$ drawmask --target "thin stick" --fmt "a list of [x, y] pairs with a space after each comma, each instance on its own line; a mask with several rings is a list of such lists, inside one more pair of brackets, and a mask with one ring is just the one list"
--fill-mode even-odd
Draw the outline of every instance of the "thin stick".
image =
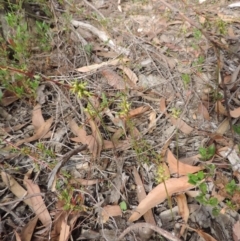
[[116, 241], [119, 241], [124, 238], [125, 235], [132, 231], [143, 228], [149, 228], [153, 230], [161, 235], [166, 238], [172, 241], [181, 241], [181, 240], [170, 233], [154, 225], [147, 223], [136, 223], [124, 230], [123, 232]]

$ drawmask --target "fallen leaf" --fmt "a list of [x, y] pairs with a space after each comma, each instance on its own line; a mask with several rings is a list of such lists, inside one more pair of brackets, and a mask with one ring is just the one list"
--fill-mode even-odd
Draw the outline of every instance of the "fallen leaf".
[[13, 230], [15, 235], [16, 241], [22, 241], [19, 234], [14, 230]]
[[201, 103], [199, 103], [198, 108], [198, 112], [203, 115], [204, 119], [206, 120], [210, 120], [209, 112], [208, 111], [206, 107]]
[[[176, 178], [172, 178], [165, 181], [165, 184], [163, 183], [160, 184], [151, 191], [144, 200], [140, 202], [140, 203], [134, 212], [130, 217], [128, 221], [133, 222], [137, 220], [150, 209], [162, 202], [169, 197], [176, 193], [178, 193], [186, 191], [194, 187], [192, 184], [188, 183], [188, 177], [184, 176], [185, 177]], [[167, 188], [167, 193], [166, 191]]]
[[174, 125], [180, 130], [184, 133], [186, 134], [190, 134], [193, 130], [194, 129], [183, 121], [184, 120], [178, 119], [173, 118], [175, 117], [170, 117], [171, 123]]
[[148, 131], [149, 130], [148, 132], [151, 133], [152, 133], [152, 132], [156, 127], [156, 113], [157, 112], [154, 111], [150, 112], [149, 117]]
[[[187, 202], [186, 195], [182, 193], [182, 194], [177, 195], [176, 198], [177, 203], [178, 207], [178, 211], [180, 215], [184, 221], [185, 224], [187, 224], [189, 216], [189, 210]], [[186, 227], [184, 224], [181, 228], [180, 233], [181, 236], [183, 236], [184, 232], [186, 228]]]
[[129, 68], [125, 66], [121, 65], [117, 67], [123, 70], [123, 71], [127, 76], [131, 82], [130, 82], [131, 84], [129, 85], [134, 86], [135, 86], [138, 80], [138, 78], [136, 74]]
[[233, 110], [230, 111], [230, 116], [234, 118], [236, 118], [240, 117], [240, 107], [238, 108], [237, 108]]
[[221, 101], [217, 101], [215, 105], [215, 111], [220, 114], [227, 116], [228, 115], [226, 110], [224, 106], [222, 105]]
[[140, 107], [139, 107], [135, 109], [129, 111], [128, 116], [130, 118], [140, 115], [144, 113], [151, 108], [148, 106], [142, 106]]
[[42, 115], [41, 105], [37, 104], [34, 108], [33, 110], [32, 117], [32, 123], [34, 127], [35, 131], [37, 131], [43, 124], [44, 126], [45, 121]]
[[87, 66], [84, 66], [80, 68], [76, 69], [76, 71], [84, 73], [99, 69], [100, 68], [106, 66], [115, 66], [121, 63], [125, 63], [129, 61], [127, 58], [124, 58], [120, 59], [116, 59], [105, 62], [103, 62], [100, 64], [95, 64]]
[[93, 154], [93, 158], [95, 159], [99, 157], [102, 150], [103, 145], [103, 141], [102, 138], [101, 133], [96, 123], [87, 111], [86, 113], [85, 113], [89, 121], [90, 127], [91, 127], [92, 135], [95, 141], [96, 145], [97, 146], [94, 146]]
[[233, 226], [232, 231], [233, 229], [233, 237], [234, 241], [239, 241], [240, 239], [240, 223], [238, 220]]
[[210, 235], [201, 230], [192, 229], [191, 227], [191, 230], [193, 230], [198, 233], [200, 237], [201, 237], [206, 241], [218, 241]]
[[106, 79], [108, 84], [114, 88], [118, 90], [123, 90], [127, 88], [128, 86], [125, 80], [119, 75], [114, 71], [110, 69], [105, 69], [101, 70], [101, 72], [102, 76]]
[[[146, 197], [146, 193], [142, 182], [140, 177], [137, 171], [136, 167], [134, 167], [133, 170], [133, 174], [135, 182], [137, 186], [137, 193], [138, 201], [140, 202]], [[154, 219], [153, 215], [152, 210], [149, 210], [143, 215], [146, 222], [151, 224], [156, 225], [155, 219]]]
[[229, 127], [230, 127], [228, 118], [225, 118], [220, 124], [217, 129], [216, 132], [218, 134], [222, 135], [226, 133], [227, 130], [228, 132]]
[[119, 205], [108, 205], [102, 208], [101, 216], [102, 214], [102, 219], [103, 223], [106, 223], [109, 219], [109, 217], [120, 216], [122, 216], [122, 210], [121, 210]]
[[49, 131], [53, 121], [53, 117], [52, 117], [46, 121], [37, 131], [33, 136], [29, 137], [19, 141], [15, 144], [15, 146], [19, 146], [23, 144], [25, 142], [31, 142], [39, 139], [44, 137]]
[[62, 219], [61, 228], [59, 239], [59, 241], [67, 241], [69, 237], [70, 233], [70, 226], [68, 225], [66, 220], [64, 219]]
[[18, 97], [17, 97], [15, 93], [8, 90], [5, 90], [2, 97], [0, 101], [0, 104], [5, 107], [11, 104], [20, 98]]
[[166, 112], [166, 102], [165, 98], [160, 98], [160, 104], [159, 108], [162, 113]]
[[22, 129], [22, 127], [23, 127], [29, 123], [24, 123], [26, 124], [19, 124], [15, 126], [7, 127], [6, 127], [2, 129], [8, 133], [14, 131], [16, 131]]
[[179, 175], [186, 175], [190, 173], [194, 173], [199, 171], [203, 169], [202, 167], [197, 166], [193, 166], [186, 164], [183, 163], [176, 159], [172, 152], [169, 150], [168, 149], [167, 156], [167, 162], [169, 166], [169, 169], [171, 174], [176, 173]]
[[[2, 180], [5, 184], [15, 196], [16, 196], [20, 199], [26, 196], [27, 195], [27, 191], [11, 176], [5, 172], [2, 171], [1, 174]], [[29, 199], [25, 199], [24, 201], [28, 206], [32, 207], [32, 203], [31, 202]]]
[[87, 134], [83, 127], [79, 127], [76, 122], [72, 119], [69, 121], [69, 125], [71, 130], [77, 137], [73, 138], [71, 138], [71, 140], [77, 142], [81, 142], [83, 144], [87, 144], [90, 152], [94, 154], [94, 156], [97, 156], [98, 151], [97, 148], [97, 142], [95, 138], [91, 135], [87, 135]]
[[38, 220], [38, 217], [37, 216], [35, 217], [28, 222], [23, 228], [21, 232], [21, 240], [24, 241], [30, 241], [32, 240], [32, 236]]
[[[35, 197], [31, 197], [30, 200], [32, 205], [31, 206], [36, 215], [45, 227], [46, 227], [52, 222], [51, 217], [43, 200], [42, 196], [33, 196]], [[39, 186], [36, 184], [30, 179], [28, 179], [32, 172], [32, 170], [30, 170], [25, 174], [24, 179], [24, 183], [27, 189], [29, 195], [30, 194], [36, 194], [41, 193]]]

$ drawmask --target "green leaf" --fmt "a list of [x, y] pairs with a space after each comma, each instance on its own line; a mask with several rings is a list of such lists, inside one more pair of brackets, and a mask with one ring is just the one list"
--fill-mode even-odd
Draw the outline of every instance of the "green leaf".
[[123, 211], [127, 210], [127, 205], [125, 201], [121, 201], [123, 202], [120, 202], [119, 207], [120, 205], [121, 210]]

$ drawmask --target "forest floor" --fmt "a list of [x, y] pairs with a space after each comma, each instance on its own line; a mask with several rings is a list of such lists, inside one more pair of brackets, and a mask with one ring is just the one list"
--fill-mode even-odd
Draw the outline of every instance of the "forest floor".
[[0, 240], [15, 240], [19, 241], [42, 240], [64, 241], [69, 240], [104, 240], [111, 241], [124, 240], [221, 241], [240, 240], [239, 212], [240, 208], [240, 126], [239, 122], [240, 112], [240, 44], [240, 13], [238, 4], [228, 0], [214, 1], [208, 0], [202, 3], [198, 1], [136, 0], [123, 1], [87, 0], [37, 0], [34, 4], [30, 1], [5, 1], [0, 6], [1, 36], [0, 74]]

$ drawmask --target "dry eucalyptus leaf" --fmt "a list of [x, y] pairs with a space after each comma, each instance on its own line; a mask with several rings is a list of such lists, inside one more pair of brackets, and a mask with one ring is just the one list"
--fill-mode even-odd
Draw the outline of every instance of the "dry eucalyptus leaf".
[[46, 133], [47, 135], [51, 127], [53, 121], [53, 117], [52, 117], [46, 121], [37, 131], [33, 136], [29, 137], [19, 141], [15, 144], [15, 146], [19, 146], [23, 144], [25, 142], [31, 142], [42, 138], [46, 136]]
[[109, 219], [109, 217], [120, 216], [122, 216], [122, 211], [119, 206], [120, 205], [108, 205], [104, 207], [103, 208], [101, 214], [102, 215], [102, 219], [103, 223], [106, 223]]
[[[39, 195], [38, 197], [37, 195], [30, 198], [30, 199], [32, 206], [32, 208], [36, 215], [45, 227], [46, 227], [52, 222], [51, 217], [49, 213], [42, 197], [42, 196]], [[29, 170], [26, 174], [24, 178], [24, 183], [27, 189], [29, 195], [30, 194], [37, 194], [41, 193], [39, 186], [37, 184], [33, 183], [33, 180], [29, 179], [28, 179], [32, 172], [32, 170]]]
[[167, 163], [168, 161], [169, 169], [171, 174], [176, 173], [180, 175], [187, 175], [189, 173], [194, 173], [199, 171], [203, 169], [202, 167], [197, 166], [193, 166], [186, 164], [183, 163], [176, 159], [172, 152], [169, 150], [168, 149], [167, 156]]
[[[1, 174], [2, 179], [5, 184], [10, 190], [14, 195], [20, 199], [26, 196], [27, 195], [27, 191], [11, 176], [5, 172], [2, 171]], [[28, 206], [32, 207], [32, 203], [31, 202], [29, 199], [25, 199], [24, 201]]]
[[23, 228], [21, 232], [21, 240], [24, 241], [30, 241], [32, 240], [32, 236], [38, 220], [38, 217], [37, 216], [35, 217], [28, 222]]
[[165, 181], [165, 183], [161, 183], [150, 192], [145, 199], [142, 200], [136, 209], [130, 217], [128, 221], [133, 222], [137, 220], [150, 209], [162, 202], [169, 197], [174, 194], [186, 191], [194, 187], [192, 184], [188, 183], [188, 177], [184, 176], [183, 177], [177, 178], [172, 178]]

